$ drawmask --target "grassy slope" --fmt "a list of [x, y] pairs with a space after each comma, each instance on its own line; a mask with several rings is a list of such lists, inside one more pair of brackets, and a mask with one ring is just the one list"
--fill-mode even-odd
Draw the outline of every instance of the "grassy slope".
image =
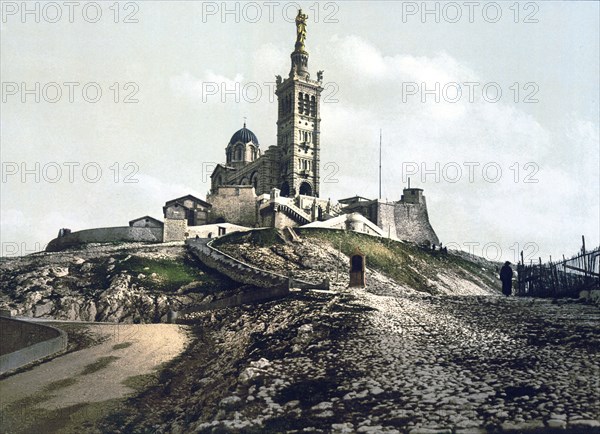
[[[457, 255], [428, 250], [412, 244], [375, 237], [355, 232], [348, 231], [307, 228], [295, 230], [301, 237], [309, 242], [323, 243], [341, 251], [344, 255], [351, 256], [357, 248], [366, 255], [367, 267], [377, 270], [400, 284], [422, 292], [437, 293], [431, 282], [440, 281], [440, 273], [469, 281], [480, 286], [482, 282], [493, 288], [498, 286], [495, 269], [497, 264], [486, 261], [478, 264]], [[229, 254], [236, 255], [236, 244], [250, 244], [257, 247], [267, 248], [282, 244], [286, 241], [276, 229], [262, 229], [246, 233], [235, 233], [221, 238], [215, 243], [215, 247], [220, 247]]]

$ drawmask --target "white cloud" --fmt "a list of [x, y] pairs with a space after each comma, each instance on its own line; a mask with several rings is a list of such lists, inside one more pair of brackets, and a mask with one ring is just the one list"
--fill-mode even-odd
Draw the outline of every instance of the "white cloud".
[[[340, 91], [340, 103], [323, 105], [323, 161], [335, 161], [340, 167], [340, 184], [326, 186], [328, 191], [340, 192], [342, 196], [353, 194], [373, 195], [377, 190], [378, 130], [383, 127], [384, 143], [383, 182], [384, 197], [398, 200], [402, 186], [402, 163], [415, 162], [419, 168], [418, 174], [412, 177], [413, 185], [424, 187], [429, 200], [430, 214], [442, 239], [498, 241], [505, 247], [518, 242], [537, 241], [544, 252], [577, 242], [574, 226], [579, 226], [594, 243], [598, 243], [598, 182], [590, 186], [589, 179], [598, 180], [598, 125], [569, 114], [562, 125], [545, 126], [514, 102], [509, 92], [497, 104], [480, 100], [470, 103], [466, 98], [455, 104], [429, 102], [423, 103], [416, 97], [403, 102], [400, 97], [404, 80], [428, 80], [441, 82], [493, 81], [492, 77], [480, 77], [470, 67], [444, 53], [431, 57], [416, 57], [403, 53], [385, 56], [372, 44], [355, 36], [333, 38], [326, 57], [334, 67]], [[447, 163], [463, 166], [463, 176], [458, 183], [447, 182], [441, 170]], [[481, 170], [488, 162], [501, 168], [502, 176], [498, 182], [488, 182]], [[437, 183], [431, 174], [422, 180], [422, 163], [430, 171], [439, 162], [441, 178]], [[479, 163], [474, 173], [476, 182], [468, 182], [468, 170], [464, 162]], [[538, 183], [524, 183], [527, 175]], [[365, 192], [355, 191], [357, 187], [365, 188]]]
[[222, 89], [233, 90], [240, 86], [244, 79], [243, 74], [237, 74], [232, 78], [221, 75], [216, 73], [211, 70], [206, 70], [201, 77], [194, 77], [187, 71], [170, 79], [170, 86], [176, 94], [200, 99], [205, 101], [216, 92], [218, 92]]

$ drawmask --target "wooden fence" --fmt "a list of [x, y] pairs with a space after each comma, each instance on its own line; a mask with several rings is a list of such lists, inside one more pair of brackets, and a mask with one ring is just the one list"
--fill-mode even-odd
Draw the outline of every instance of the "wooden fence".
[[578, 297], [580, 290], [587, 290], [600, 289], [600, 246], [590, 251], [585, 250], [585, 240], [582, 236], [583, 246], [579, 253], [568, 259], [563, 256], [562, 260], [552, 261], [551, 257], [549, 262], [543, 264], [540, 257], [538, 263], [525, 264], [523, 258], [523, 252], [521, 252], [521, 261], [517, 267], [517, 283], [516, 296], [546, 297]]

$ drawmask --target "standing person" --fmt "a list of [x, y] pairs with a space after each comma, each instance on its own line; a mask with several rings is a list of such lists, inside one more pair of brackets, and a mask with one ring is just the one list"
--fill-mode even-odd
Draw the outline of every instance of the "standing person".
[[500, 271], [500, 279], [502, 282], [502, 291], [505, 296], [510, 296], [512, 292], [512, 283], [513, 271], [510, 265], [511, 263], [507, 260], [504, 265]]

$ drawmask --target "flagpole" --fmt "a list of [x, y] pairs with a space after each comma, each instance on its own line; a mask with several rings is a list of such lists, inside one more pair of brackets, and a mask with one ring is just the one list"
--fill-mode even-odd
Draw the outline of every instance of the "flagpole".
[[381, 200], [382, 195], [381, 188], [381, 183], [382, 163], [382, 131], [380, 128], [380, 134], [379, 153], [379, 199]]

